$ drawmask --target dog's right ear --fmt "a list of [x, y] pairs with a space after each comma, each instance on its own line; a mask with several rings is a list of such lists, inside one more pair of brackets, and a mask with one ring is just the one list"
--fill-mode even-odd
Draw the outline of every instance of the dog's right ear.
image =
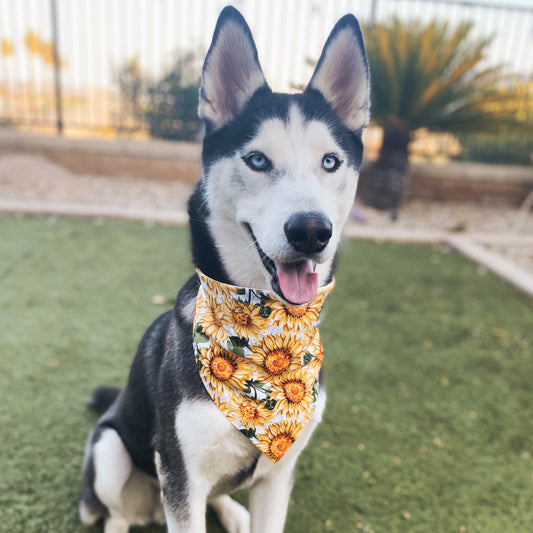
[[202, 73], [202, 79], [200, 91], [199, 116], [206, 121], [207, 129], [218, 129], [233, 119], [242, 109], [256, 91], [260, 88], [267, 85], [258, 60], [257, 52], [251, 32], [246, 22], [242, 16], [235, 8], [228, 6], [221, 13], [218, 20], [211, 45], [207, 54]]

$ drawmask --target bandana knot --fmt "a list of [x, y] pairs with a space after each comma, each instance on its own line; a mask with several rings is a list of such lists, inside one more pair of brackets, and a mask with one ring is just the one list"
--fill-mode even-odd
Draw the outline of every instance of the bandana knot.
[[193, 336], [193, 343], [196, 365], [205, 388], [214, 402], [231, 423], [274, 462], [278, 462], [294, 442], [313, 414], [318, 394], [318, 378], [323, 358], [323, 350], [318, 331], [318, 321], [323, 302], [334, 286], [334, 282], [318, 290], [314, 299], [306, 305], [293, 307], [281, 302], [273, 292], [237, 287], [218, 282], [197, 271], [200, 281], [200, 286], [196, 302]]

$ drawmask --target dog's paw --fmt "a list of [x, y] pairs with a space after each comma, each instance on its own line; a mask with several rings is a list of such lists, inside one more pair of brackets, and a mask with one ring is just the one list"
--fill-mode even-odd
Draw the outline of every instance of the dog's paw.
[[250, 521], [249, 512], [244, 507], [229, 496], [225, 495], [210, 501], [209, 503], [227, 533], [250, 533]]
[[129, 533], [130, 525], [127, 519], [120, 516], [112, 516], [105, 519], [104, 526], [104, 533]]
[[93, 512], [85, 502], [81, 501], [79, 507], [79, 514], [80, 520], [83, 524], [88, 526], [92, 525], [102, 517], [98, 513]]

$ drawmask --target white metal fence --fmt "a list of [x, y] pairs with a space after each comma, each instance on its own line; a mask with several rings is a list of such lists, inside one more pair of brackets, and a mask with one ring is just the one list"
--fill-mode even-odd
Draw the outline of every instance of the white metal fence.
[[[54, 128], [58, 122], [58, 109], [64, 127], [88, 129], [103, 133], [120, 127], [122, 119], [116, 76], [119, 68], [134, 58], [144, 76], [156, 79], [169, 69], [178, 54], [193, 50], [197, 55], [199, 73], [202, 57], [209, 44], [218, 13], [227, 2], [222, 0], [19, 0], [0, 0], [0, 124]], [[453, 24], [468, 20], [473, 22], [475, 36], [492, 38], [487, 64], [504, 64], [506, 70], [524, 82], [533, 83], [533, 0], [517, 0], [513, 5], [502, 1], [420, 0], [237, 0], [232, 3], [243, 12], [254, 34], [263, 68], [273, 89], [287, 91], [294, 85], [305, 84], [312, 72], [305, 59], [316, 59], [327, 36], [336, 20], [347, 12], [354, 13], [362, 23], [381, 22], [397, 16], [403, 19], [446, 20]], [[53, 33], [53, 9], [56, 5], [57, 33]], [[53, 85], [57, 79], [59, 91]]]

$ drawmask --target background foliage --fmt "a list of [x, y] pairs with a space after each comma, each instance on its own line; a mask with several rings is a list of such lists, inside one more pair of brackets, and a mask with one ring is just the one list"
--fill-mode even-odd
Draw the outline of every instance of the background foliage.
[[144, 124], [152, 137], [174, 140], [193, 140], [197, 138], [201, 128], [201, 123], [197, 113], [200, 81], [199, 66], [194, 53], [188, 53], [179, 56], [160, 80], [152, 81], [143, 75], [135, 58], [130, 60], [118, 70], [116, 78], [123, 106], [122, 123], [134, 125]]
[[[379, 23], [365, 29], [366, 45], [371, 74], [372, 120], [383, 128], [383, 140], [377, 160], [361, 173], [361, 199], [370, 206], [382, 209], [391, 209], [394, 219], [401, 203], [409, 161], [409, 146], [415, 131], [420, 130], [448, 132], [456, 135], [481, 134], [483, 144], [496, 139], [501, 143], [503, 139], [519, 135], [529, 137], [533, 134], [533, 110], [530, 101], [531, 86], [513, 83], [503, 66], [488, 66], [486, 61], [492, 38], [474, 37], [472, 23], [462, 23], [456, 26], [436, 20], [424, 24], [416, 20], [405, 22], [395, 17], [386, 23]], [[505, 162], [524, 162], [524, 152], [516, 160], [513, 153], [505, 154]], [[478, 150], [477, 159], [484, 153]], [[491, 160], [498, 160], [493, 152]]]

